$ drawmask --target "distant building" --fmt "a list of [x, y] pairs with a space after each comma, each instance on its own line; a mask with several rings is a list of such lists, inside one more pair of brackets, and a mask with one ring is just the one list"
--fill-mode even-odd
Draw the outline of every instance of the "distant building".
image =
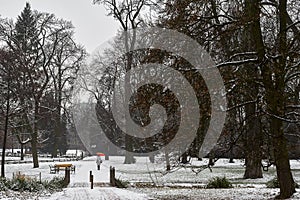
[[86, 152], [82, 150], [76, 149], [70, 149], [66, 151], [66, 157], [75, 157], [79, 158], [84, 157], [86, 156]]

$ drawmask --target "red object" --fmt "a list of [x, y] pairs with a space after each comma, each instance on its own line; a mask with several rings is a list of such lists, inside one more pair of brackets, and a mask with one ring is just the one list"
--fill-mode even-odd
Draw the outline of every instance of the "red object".
[[95, 153], [98, 155], [96, 156], [105, 156], [105, 154], [100, 152]]

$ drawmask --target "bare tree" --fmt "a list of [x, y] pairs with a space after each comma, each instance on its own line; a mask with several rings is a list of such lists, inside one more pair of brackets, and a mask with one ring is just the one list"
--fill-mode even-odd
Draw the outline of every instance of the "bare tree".
[[[52, 155], [53, 157], [57, 157], [57, 149], [60, 149], [60, 153], [62, 153], [61, 145], [63, 144], [62, 135], [62, 114], [63, 109], [68, 109], [63, 107], [64, 103], [70, 101], [73, 83], [78, 71], [80, 67], [83, 63], [85, 59], [87, 54], [84, 48], [76, 43], [74, 40], [74, 28], [71, 23], [63, 20], [57, 21], [62, 27], [69, 27], [59, 33], [59, 41], [57, 41], [57, 46], [53, 58], [51, 66], [49, 70], [50, 76], [50, 83], [52, 87], [54, 87], [49, 90], [54, 90], [55, 108], [54, 120], [55, 124], [55, 134]], [[55, 36], [53, 39], [55, 40]]]
[[[124, 40], [125, 52], [127, 52], [126, 57], [125, 71], [127, 72], [131, 70], [134, 66], [133, 65], [133, 56], [131, 50], [133, 50], [136, 42], [136, 34], [135, 29], [143, 22], [142, 17], [142, 12], [145, 7], [151, 3], [147, 0], [124, 0], [120, 1], [114, 0], [93, 0], [93, 4], [102, 4], [106, 7], [108, 11], [108, 15], [112, 16], [120, 23], [122, 30], [125, 35]], [[129, 164], [134, 163], [134, 159], [132, 154], [133, 146], [131, 138], [126, 133], [125, 140], [126, 149], [127, 149], [124, 163]], [[129, 30], [132, 30], [132, 35], [129, 35]], [[127, 76], [127, 81], [129, 81], [131, 77]], [[125, 91], [125, 95], [129, 93]], [[124, 99], [128, 99], [125, 96]]]
[[6, 149], [7, 137], [9, 129], [9, 123], [11, 116], [13, 108], [12, 104], [13, 104], [12, 100], [14, 95], [13, 96], [11, 87], [12, 89], [11, 77], [13, 76], [12, 63], [13, 58], [11, 54], [7, 51], [5, 49], [1, 49], [0, 54], [0, 77], [1, 99], [2, 103], [1, 104], [1, 118], [4, 118], [4, 133], [2, 146], [2, 150], [1, 171], [1, 177], [5, 177], [5, 153]]
[[[287, 89], [289, 95], [296, 96], [297, 81], [299, 80], [299, 53], [299, 27], [299, 1], [272, 0], [268, 1], [249, 1], [245, 0], [235, 1], [227, 1], [167, 1], [166, 7], [170, 7], [160, 17], [165, 23], [160, 24], [168, 28], [174, 28], [194, 38], [207, 49], [219, 64], [218, 65], [228, 87], [228, 95], [235, 91], [235, 102], [231, 106], [229, 112], [235, 109], [242, 111], [241, 120], [232, 119], [246, 131], [246, 144], [244, 149], [248, 152], [247, 159], [245, 177], [261, 177], [260, 164], [263, 138], [261, 125], [262, 121], [266, 132], [266, 138], [270, 138], [273, 147], [275, 162], [281, 190], [279, 198], [288, 198], [294, 193], [294, 184], [290, 169], [286, 139], [283, 129], [283, 123], [299, 122], [295, 117], [298, 112], [291, 112], [287, 108], [296, 108], [297, 105], [292, 106], [287, 99]], [[228, 77], [228, 72], [234, 75]]]
[[64, 39], [64, 35], [62, 33], [71, 28], [69, 24], [63, 24], [53, 15], [45, 13], [33, 12], [32, 11], [28, 2], [24, 8], [15, 25], [12, 21], [8, 21], [3, 24], [0, 35], [2, 40], [5, 41], [6, 45], [15, 56], [14, 65], [17, 69], [11, 80], [16, 84], [16, 91], [19, 103], [24, 113], [24, 117], [28, 123], [29, 130], [31, 137], [30, 141], [33, 159], [33, 167], [35, 168], [39, 167], [37, 148], [38, 140], [40, 133], [38, 129], [38, 124], [40, 117], [40, 105], [45, 93], [48, 89], [50, 78], [50, 67], [52, 66], [52, 62], [60, 41]]
[[[256, 29], [252, 36], [255, 37], [257, 42], [256, 46], [260, 61], [267, 63], [262, 68], [263, 81], [266, 92], [266, 99], [267, 105], [266, 112], [270, 117], [270, 132], [272, 136], [272, 141], [274, 149], [274, 153], [275, 161], [280, 188], [280, 194], [276, 197], [280, 199], [289, 198], [295, 191], [295, 184], [291, 173], [286, 140], [283, 129], [283, 121], [285, 114], [285, 106], [286, 98], [284, 94], [286, 85], [285, 82], [285, 74], [289, 64], [288, 57], [289, 56], [288, 49], [288, 39], [287, 31], [288, 25], [287, 0], [279, 0], [278, 9], [275, 10], [278, 15], [279, 28], [276, 40], [278, 47], [275, 52], [276, 52], [275, 57], [279, 57], [276, 59], [266, 60], [265, 53], [266, 55], [266, 49], [263, 42], [262, 33], [258, 19], [256, 22]], [[256, 1], [256, 7], [259, 8], [259, 1]], [[260, 14], [259, 10], [257, 9], [256, 15], [259, 16]]]

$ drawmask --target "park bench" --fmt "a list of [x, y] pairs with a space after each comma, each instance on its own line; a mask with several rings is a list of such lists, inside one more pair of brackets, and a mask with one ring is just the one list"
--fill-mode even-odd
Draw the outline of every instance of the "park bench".
[[51, 174], [55, 174], [56, 172], [56, 167], [53, 165], [49, 165], [50, 171]]
[[70, 169], [71, 171], [71, 172], [75, 173], [75, 165], [72, 165]]
[[75, 165], [69, 164], [57, 164], [53, 165], [49, 165], [50, 169], [50, 173], [59, 173], [59, 171], [63, 169], [64, 170], [67, 168], [69, 168], [71, 172], [75, 173]]
[[268, 171], [268, 168], [273, 165], [275, 165], [275, 162], [272, 160], [268, 159], [265, 163], [261, 163], [261, 165], [263, 169], [263, 171]]

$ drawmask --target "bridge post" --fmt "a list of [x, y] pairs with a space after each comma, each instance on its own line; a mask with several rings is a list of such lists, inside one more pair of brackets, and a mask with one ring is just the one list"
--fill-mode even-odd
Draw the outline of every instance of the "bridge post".
[[91, 170], [90, 172], [90, 177], [91, 189], [93, 189], [93, 175]]
[[110, 184], [113, 188], [114, 187], [116, 186], [115, 177], [115, 168], [111, 166], [110, 167]]
[[65, 185], [68, 185], [70, 182], [70, 167], [66, 167], [65, 170], [65, 175], [64, 179]]

